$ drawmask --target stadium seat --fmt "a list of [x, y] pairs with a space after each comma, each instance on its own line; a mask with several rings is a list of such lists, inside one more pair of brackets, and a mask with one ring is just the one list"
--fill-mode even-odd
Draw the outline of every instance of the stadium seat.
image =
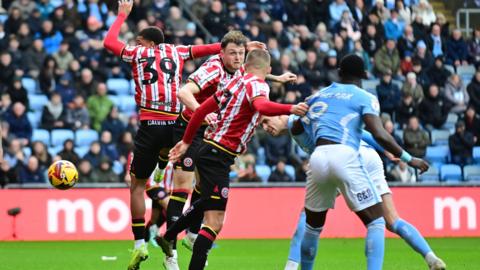
[[438, 182], [440, 178], [439, 177], [439, 169], [434, 166], [430, 166], [429, 170], [420, 175], [419, 174], [418, 180], [421, 182]]
[[36, 111], [42, 111], [44, 106], [47, 104], [48, 100], [47, 96], [45, 95], [28, 95], [30, 109]]
[[445, 69], [446, 69], [452, 73], [452, 74], [456, 73], [455, 70], [455, 68], [453, 66], [449, 65], [444, 65]]
[[262, 182], [267, 182], [269, 177], [271, 173], [271, 170], [269, 166], [267, 165], [256, 165], [255, 168], [257, 174], [262, 180]]
[[233, 181], [238, 177], [238, 174], [234, 171], [230, 171], [229, 174], [229, 178], [232, 182]]
[[26, 90], [28, 94], [35, 94], [36, 92], [36, 81], [34, 79], [26, 77], [23, 77], [21, 81], [23, 86]]
[[22, 150], [25, 156], [25, 161], [27, 161], [30, 156], [31, 156], [32, 152], [31, 148], [29, 147], [23, 147], [23, 149]]
[[111, 78], [106, 81], [107, 86], [107, 89], [117, 95], [128, 95], [130, 92], [130, 83], [128, 80], [120, 78]]
[[474, 161], [476, 164], [480, 164], [480, 146], [478, 146], [473, 148], [473, 155]]
[[448, 141], [450, 134], [451, 133], [447, 130], [441, 130], [435, 129], [431, 131], [431, 141], [432, 145], [437, 145], [435, 146], [442, 145], [448, 145]]
[[457, 74], [461, 76], [462, 78], [465, 75], [471, 75], [473, 77], [474, 73], [475, 75], [476, 70], [474, 65], [469, 65], [465, 66], [461, 65], [457, 67]]
[[32, 137], [31, 140], [32, 142], [39, 141], [43, 143], [48, 147], [50, 144], [50, 134], [48, 130], [42, 129], [34, 129], [32, 133]]
[[443, 181], [454, 182], [458, 182], [462, 180], [462, 170], [460, 166], [453, 164], [446, 164], [441, 166], [440, 173], [440, 179]]
[[428, 146], [426, 150], [426, 155], [425, 157], [429, 162], [443, 164], [447, 162], [449, 154], [449, 147], [445, 145], [441, 145], [443, 146]]
[[480, 181], [480, 166], [478, 165], [468, 165], [463, 168], [464, 177], [464, 181]]
[[118, 175], [122, 174], [124, 170], [124, 166], [122, 165], [120, 161], [116, 160], [113, 163], [112, 168], [113, 172]]
[[117, 106], [118, 107], [121, 101], [120, 102], [120, 97], [115, 95], [108, 95], [108, 98], [113, 102], [114, 106]]
[[134, 97], [131, 95], [121, 95], [123, 96], [119, 96], [119, 110], [122, 112], [128, 113], [132, 113], [136, 111], [137, 109], [136, 103]]
[[454, 129], [455, 125], [455, 124], [458, 120], [458, 115], [454, 113], [449, 113], [447, 118], [446, 122], [443, 127], [444, 128], [449, 130]]
[[401, 138], [402, 142], [403, 141], [403, 137], [404, 131], [401, 129], [395, 129], [394, 132], [394, 134], [400, 138]]
[[81, 158], [83, 158], [88, 152], [90, 148], [90, 146], [77, 146], [79, 147], [75, 147], [74, 150], [78, 155]]
[[63, 145], [58, 145], [60, 146], [49, 147], [48, 150], [49, 153], [52, 157], [53, 158], [63, 149]]
[[0, 23], [3, 25], [8, 18], [8, 14], [0, 14]]
[[53, 147], [62, 146], [63, 148], [63, 144], [65, 140], [70, 139], [74, 140], [75, 138], [74, 132], [70, 130], [66, 129], [55, 129], [57, 130], [52, 130], [51, 135], [51, 144]]
[[403, 85], [403, 82], [399, 80], [392, 80], [392, 83], [397, 85], [399, 88], [400, 89], [402, 89]]
[[377, 79], [372, 79], [374, 80], [362, 80], [362, 88], [369, 92], [370, 93], [374, 94], [376, 97], [377, 95], [376, 87], [380, 84], [380, 81]]
[[257, 151], [256, 162], [256, 164], [261, 165], [265, 165], [266, 163], [265, 149], [263, 147], [259, 147]]
[[285, 170], [288, 175], [291, 176], [293, 182], [294, 180], [295, 182], [295, 169], [292, 165], [288, 165], [288, 163], [285, 167]]
[[27, 117], [32, 126], [32, 128], [38, 128], [40, 126], [41, 122], [41, 120], [42, 112], [38, 111], [33, 111], [35, 112], [29, 112], [27, 113]]
[[97, 131], [89, 129], [91, 130], [80, 129], [75, 132], [75, 145], [78, 146], [85, 146], [89, 147], [90, 146], [92, 142], [96, 141], [99, 139], [99, 135]]

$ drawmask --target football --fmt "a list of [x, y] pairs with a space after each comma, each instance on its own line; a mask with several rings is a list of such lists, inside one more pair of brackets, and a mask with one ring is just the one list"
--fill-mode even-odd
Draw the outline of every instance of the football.
[[51, 185], [57, 189], [66, 190], [72, 188], [76, 183], [78, 179], [78, 172], [74, 164], [69, 161], [65, 160], [59, 160], [50, 165], [48, 172], [48, 178]]

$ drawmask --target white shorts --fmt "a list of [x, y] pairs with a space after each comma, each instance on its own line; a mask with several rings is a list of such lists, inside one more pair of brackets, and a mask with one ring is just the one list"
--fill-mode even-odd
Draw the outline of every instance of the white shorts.
[[370, 147], [360, 146], [359, 150], [362, 161], [365, 168], [374, 184], [377, 191], [380, 195], [391, 193], [391, 191], [387, 183], [384, 170], [383, 163], [381, 159], [376, 150]]
[[365, 168], [362, 166], [360, 154], [349, 146], [338, 144], [332, 145], [325, 145], [317, 147], [310, 157], [310, 170], [307, 175], [306, 194], [305, 207], [309, 210], [315, 212], [322, 212], [334, 207], [336, 197], [338, 188], [343, 195], [347, 204], [352, 211], [357, 212], [381, 202], [381, 198]]

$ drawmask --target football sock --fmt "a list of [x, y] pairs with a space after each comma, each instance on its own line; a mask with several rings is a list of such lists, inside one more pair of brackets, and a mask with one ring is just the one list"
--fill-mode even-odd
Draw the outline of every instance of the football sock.
[[[198, 234], [199, 231], [202, 223], [203, 221], [203, 211], [201, 215], [196, 215], [192, 221], [190, 226], [188, 229], [188, 231], [194, 234]], [[194, 190], [193, 190], [191, 198], [191, 202], [192, 204], [196, 202], [197, 200], [201, 199], [201, 194], [199, 190], [199, 187], [195, 186]]]
[[144, 240], [145, 238], [145, 219], [141, 218], [139, 219], [132, 219], [132, 231], [134, 235], [134, 239], [137, 240]]
[[143, 239], [138, 239], [140, 240], [135, 240], [134, 244], [134, 248], [137, 249], [141, 247], [141, 246], [145, 244], [145, 240]]
[[150, 237], [150, 228], [152, 225], [151, 220], [150, 220], [145, 227], [144, 232], [144, 237], [145, 237], [144, 239], [148, 241]]
[[384, 254], [385, 238], [385, 220], [381, 217], [374, 220], [367, 225], [367, 233], [365, 247], [365, 252], [367, 259], [367, 270], [381, 270], [383, 265]]
[[208, 254], [209, 250], [210, 250], [217, 235], [215, 231], [204, 225], [199, 232], [198, 236], [194, 244], [192, 257], [189, 266], [189, 270], [200, 270], [204, 269]]
[[190, 225], [193, 220], [197, 220], [199, 216], [203, 217], [203, 201], [198, 199], [195, 203], [190, 206], [190, 208], [185, 211], [178, 219], [178, 220], [169, 227], [163, 236], [166, 240], [170, 241], [175, 240], [176, 236]]
[[288, 260], [284, 269], [285, 270], [298, 270], [299, 263], [294, 261]]
[[415, 227], [406, 221], [402, 219], [397, 219], [392, 226], [392, 231], [397, 234], [407, 242], [413, 249], [419, 253], [424, 257], [430, 252], [432, 252], [431, 248], [426, 241]]
[[319, 236], [324, 226], [316, 228], [312, 227], [308, 224], [305, 225], [305, 230], [301, 244], [301, 270], [312, 270], [313, 268], [315, 258], [317, 253]]
[[301, 212], [301, 213], [298, 221], [296, 230], [291, 241], [290, 246], [288, 260], [291, 261], [299, 263], [301, 259], [301, 247], [302, 241], [305, 231], [306, 219], [306, 215], [304, 211]]
[[[170, 197], [169, 203], [167, 209], [167, 228], [170, 228], [179, 218], [182, 215], [183, 209], [187, 200], [188, 196], [188, 191], [186, 190], [178, 189], [174, 189]], [[170, 240], [175, 240], [176, 238], [176, 234], [173, 239]], [[174, 249], [175, 247], [175, 242], [174, 244]]]

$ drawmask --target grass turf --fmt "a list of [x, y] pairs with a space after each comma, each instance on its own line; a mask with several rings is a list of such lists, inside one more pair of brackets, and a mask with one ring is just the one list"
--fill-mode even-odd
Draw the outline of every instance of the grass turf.
[[[63, 270], [126, 269], [129, 258], [128, 250], [133, 245], [131, 241], [88, 241], [84, 242], [0, 242], [0, 269], [7, 270], [32, 270], [36, 269]], [[288, 254], [289, 240], [218, 240], [218, 247], [210, 251], [208, 270], [251, 270], [255, 269], [268, 270], [283, 269]], [[366, 265], [363, 255], [364, 239], [321, 239], [315, 269], [365, 269]], [[437, 254], [444, 259], [450, 269], [459, 269], [466, 270], [480, 269], [480, 238], [435, 238], [428, 241]], [[424, 270], [428, 268], [421, 257], [412, 250], [401, 239], [387, 239], [386, 246], [384, 270]], [[149, 246], [150, 258], [142, 264], [141, 270], [162, 269], [161, 262], [163, 256], [160, 250]], [[180, 269], [188, 269], [188, 263], [190, 252], [179, 246]], [[116, 256], [117, 260], [107, 261], [102, 261], [101, 256]]]

